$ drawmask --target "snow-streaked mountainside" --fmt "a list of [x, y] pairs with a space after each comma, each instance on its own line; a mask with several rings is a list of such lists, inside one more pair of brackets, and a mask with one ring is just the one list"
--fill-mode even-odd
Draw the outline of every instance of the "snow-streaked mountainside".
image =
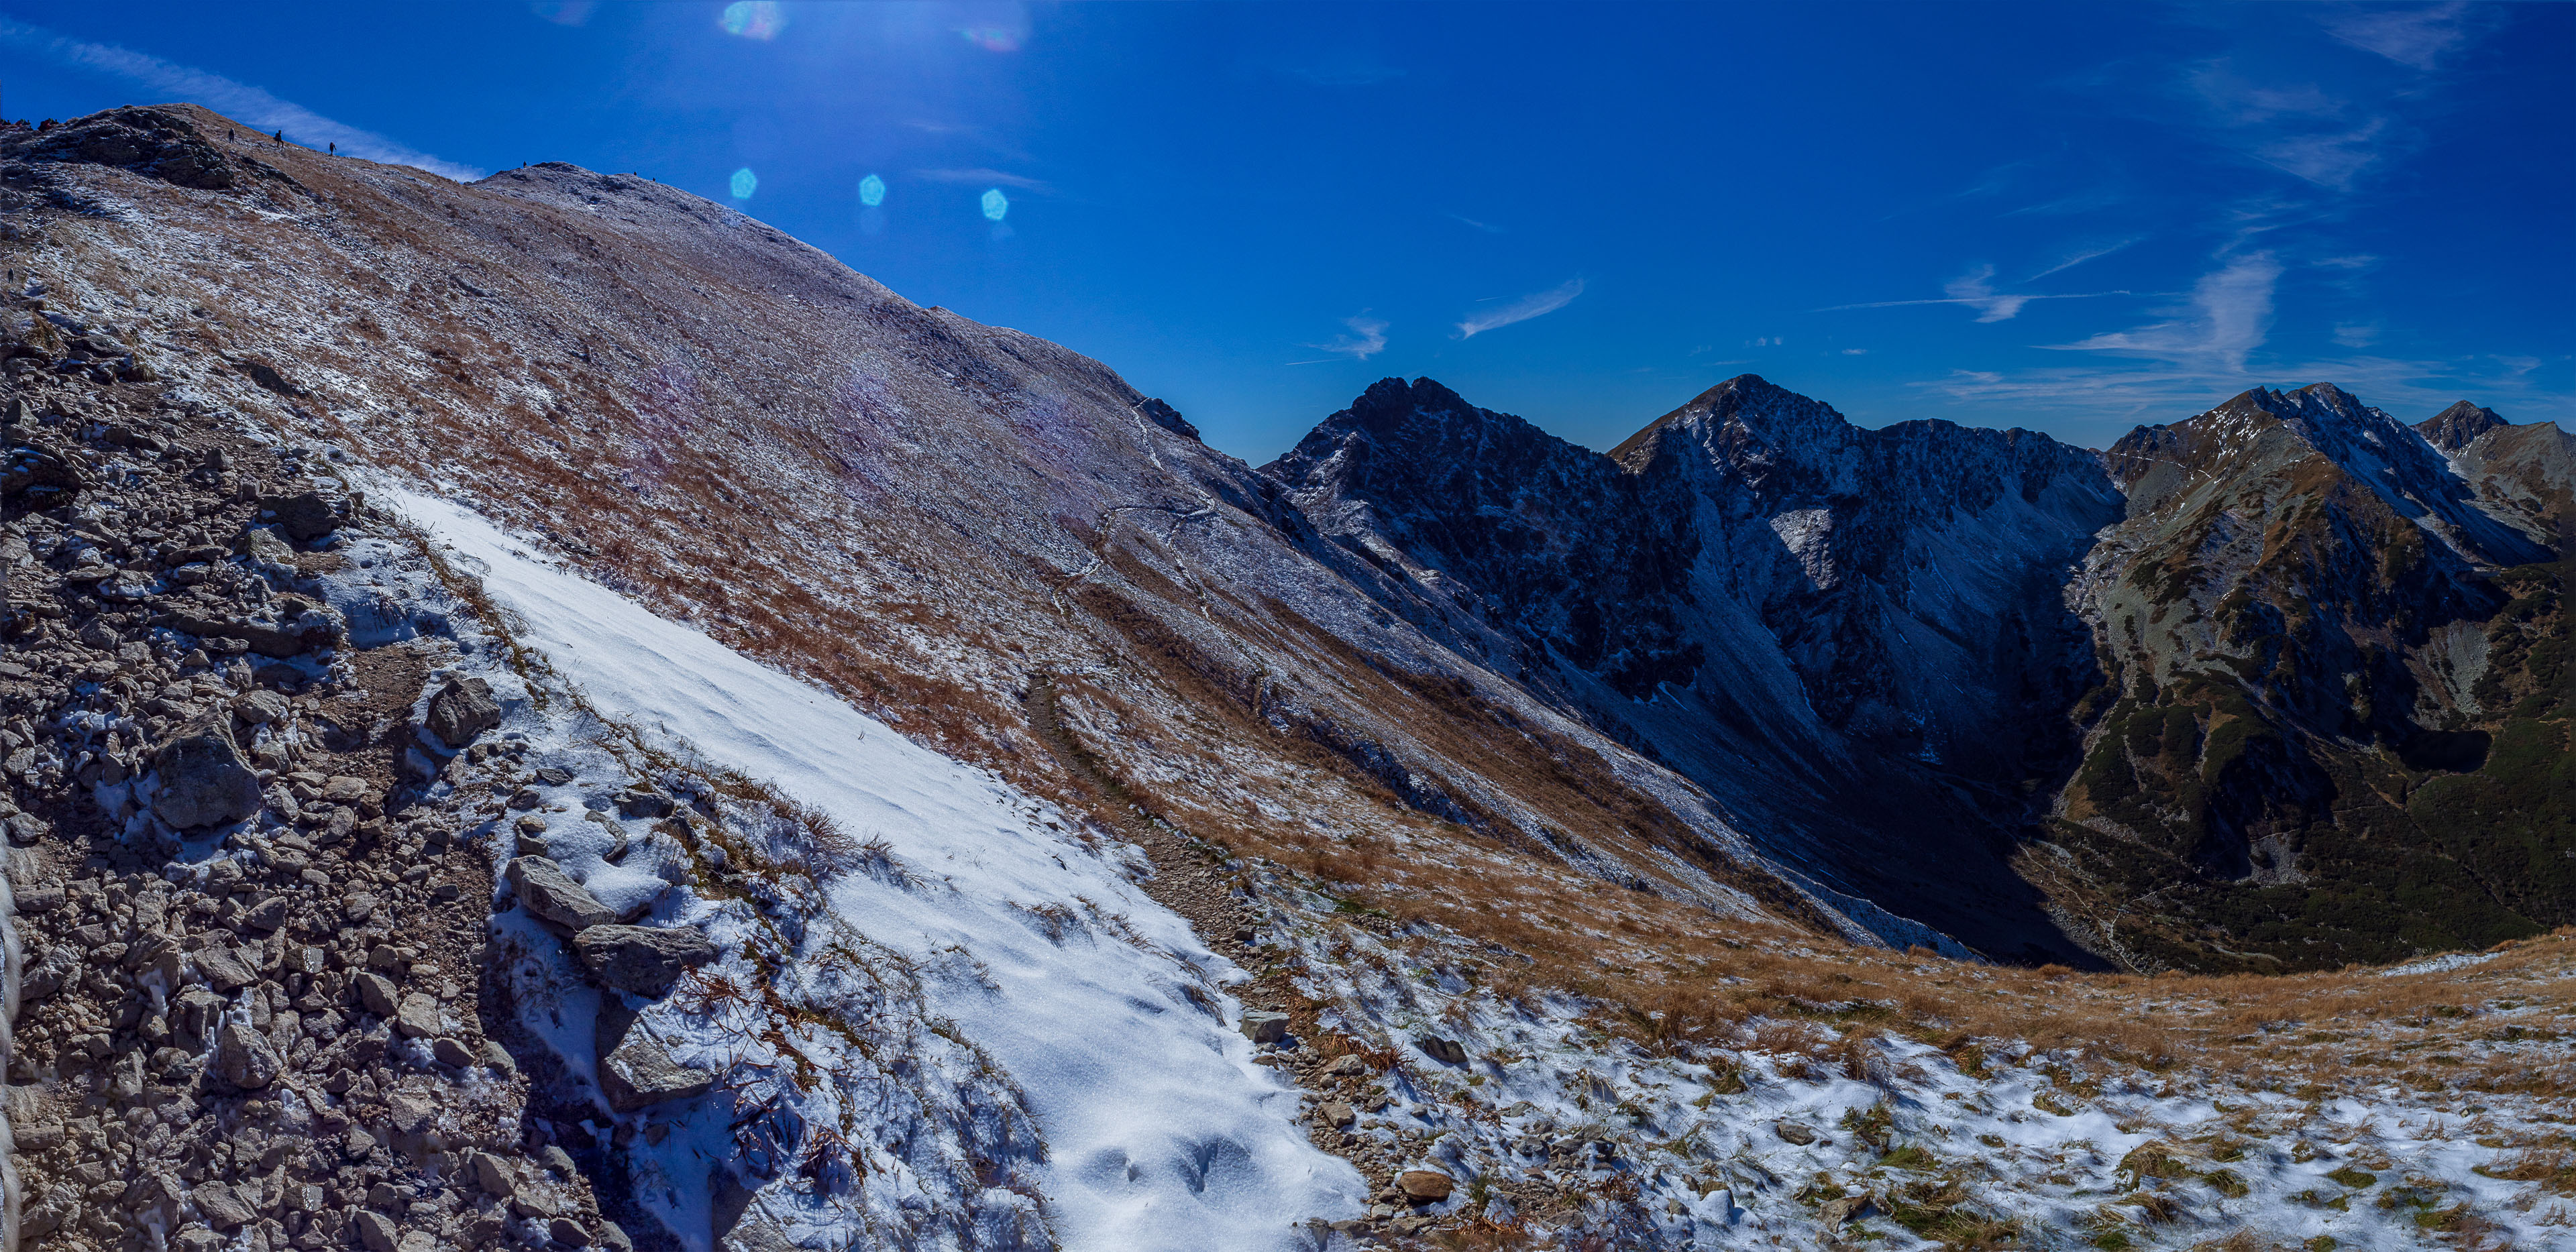
[[[1002, 1073], [1044, 1140], [1018, 1148], [1057, 1247], [1109, 1251], [1282, 1247], [1302, 1219], [1356, 1216], [1366, 1189], [1354, 1171], [1295, 1134], [1297, 1094], [1252, 1061], [1254, 1047], [1222, 1012], [1223, 985], [1244, 975], [1130, 883], [1132, 850], [1079, 836], [1080, 822], [992, 777], [921, 748], [823, 691], [775, 672], [534, 557], [482, 519], [435, 499], [397, 494], [391, 500], [461, 560], [519, 626], [515, 636], [600, 717], [637, 729], [654, 747], [759, 779], [886, 847], [884, 870], [834, 879], [825, 902], [837, 922], [915, 973], [929, 1014], [950, 1021]], [[688, 1127], [658, 1155], [672, 1173], [723, 1140], [722, 1126]], [[791, 1222], [841, 1233], [870, 1224], [825, 1202]], [[621, 867], [556, 855], [606, 899]], [[700, 1048], [723, 1048], [722, 1022], [678, 1020], [672, 1030]], [[671, 1213], [676, 1228], [707, 1221], [696, 1203]], [[591, 1042], [578, 1028], [564, 1055], [586, 1062]], [[709, 905], [663, 905], [676, 922]], [[818, 942], [800, 956], [819, 960], [833, 950]]]
[[1933, 420], [1871, 430], [1755, 376], [1725, 380], [1604, 455], [1421, 380], [1379, 382], [1271, 466], [1245, 466], [1098, 361], [904, 298], [739, 213], [633, 176], [538, 164], [469, 184], [280, 145], [197, 108], [168, 105], [0, 133], [9, 466], [1, 686], [21, 935], [44, 972], [9, 1073], [38, 1248], [1248, 1248], [2195, 1247], [2548, 1246], [2572, 1229], [2567, 1103], [2576, 1081], [2576, 839], [2563, 589], [2576, 500], [2568, 435], [2459, 405], [2412, 427], [2331, 387], [2254, 392], [2100, 452]]
[[1747, 375], [1712, 389], [1604, 456], [1551, 437], [1518, 418], [1472, 407], [1435, 383], [1382, 382], [1268, 468], [1322, 532], [1436, 594], [1388, 600], [1437, 608], [1416, 623], [1457, 649], [1587, 712], [1589, 719], [1712, 792], [1767, 854], [1993, 953], [2076, 959], [2004, 861], [2013, 816], [1962, 792], [2007, 794], [2072, 752], [2073, 729], [2050, 717], [2080, 691], [2090, 663], [2085, 632], [2057, 591], [2097, 529], [2118, 518], [2119, 498], [2094, 456], [2030, 432], [1972, 430], [1937, 421], [1861, 431], [1824, 405]]

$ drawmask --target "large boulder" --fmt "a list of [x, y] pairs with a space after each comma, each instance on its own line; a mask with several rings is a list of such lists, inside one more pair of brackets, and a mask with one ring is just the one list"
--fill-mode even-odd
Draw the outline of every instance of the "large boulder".
[[510, 861], [503, 872], [524, 910], [536, 918], [576, 933], [585, 929], [615, 923], [620, 919], [549, 858], [523, 855]]
[[1455, 1181], [1447, 1174], [1436, 1170], [1416, 1169], [1401, 1172], [1397, 1177], [1397, 1186], [1408, 1202], [1417, 1205], [1426, 1205], [1446, 1199], [1454, 1191]]
[[673, 1059], [665, 1047], [642, 1030], [632, 1030], [624, 1041], [599, 1063], [600, 1085], [616, 1113], [629, 1113], [664, 1102], [704, 1095], [713, 1086], [713, 1076], [706, 1071], [681, 1064]]
[[277, 526], [296, 542], [309, 543], [330, 533], [342, 522], [332, 503], [316, 492], [306, 491], [292, 496], [264, 496], [259, 501], [259, 508], [273, 516]]
[[595, 981], [604, 987], [652, 998], [665, 996], [688, 968], [714, 960], [717, 951], [704, 934], [691, 928], [656, 928], [625, 925], [595, 925], [582, 930], [574, 938], [575, 951]]
[[1257, 1010], [1246, 1010], [1240, 1019], [1239, 1030], [1256, 1045], [1282, 1044], [1287, 1037], [1290, 1019], [1286, 1013]]
[[488, 683], [478, 676], [452, 680], [432, 698], [427, 708], [426, 729], [448, 748], [461, 748], [482, 732], [501, 724], [502, 713]]
[[154, 811], [174, 829], [192, 829], [235, 822], [256, 814], [263, 803], [257, 774], [243, 756], [228, 727], [219, 721], [193, 726], [161, 747], [153, 761], [159, 780], [153, 799]]
[[20, 445], [9, 450], [6, 464], [0, 467], [0, 497], [17, 498], [23, 494], [31, 496], [28, 508], [52, 508], [68, 503], [87, 485], [85, 477], [70, 458], [47, 448]]

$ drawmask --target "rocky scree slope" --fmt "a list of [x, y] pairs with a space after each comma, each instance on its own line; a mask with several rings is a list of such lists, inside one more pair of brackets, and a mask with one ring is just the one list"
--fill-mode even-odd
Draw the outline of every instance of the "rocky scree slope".
[[[0, 550], [9, 581], [0, 662], [14, 952], [26, 953], [15, 1032], [0, 1031], [14, 1170], [0, 1243], [62, 1249], [492, 1248], [1095, 1247], [1059, 1236], [1064, 1193], [1040, 1176], [1051, 1140], [1012, 1073], [933, 1005], [932, 982], [982, 986], [1000, 942], [933, 962], [870, 939], [832, 899], [858, 877], [939, 902], [885, 841], [861, 841], [755, 777], [707, 764], [664, 735], [602, 717], [448, 551], [350, 489], [347, 467], [189, 399], [140, 359], [63, 350], [91, 329], [40, 294], [10, 300], [20, 333], [4, 347], [10, 475], [0, 483]], [[1113, 952], [1078, 958], [1097, 970], [1169, 959], [1136, 922], [1037, 899], [1029, 924], [1104, 935]], [[1202, 1037], [1227, 1038], [1214, 977], [1191, 971], [1188, 985], [1120, 990], [1140, 1019], [1186, 1012]], [[1256, 1080], [1194, 1086], [1200, 1126], [1294, 1094]], [[1306, 1211], [1311, 1167], [1266, 1187], [1300, 1207], [1279, 1220], [1257, 1203], [1228, 1220], [1276, 1243]], [[1120, 1247], [1188, 1246], [1189, 1224], [1165, 1218], [1120, 1232]], [[1030, 832], [1064, 830], [1063, 816], [1023, 797]], [[1242, 1166], [1199, 1160], [1200, 1181], [1240, 1182]], [[1269, 1116], [1258, 1135], [1293, 1144], [1288, 1117]], [[1050, 870], [1086, 852], [1068, 835]], [[869, 786], [917, 782], [877, 770]]]
[[[529, 547], [882, 710], [912, 733], [1112, 819], [1152, 823], [1216, 866], [1170, 874], [1195, 916], [1236, 921], [1290, 1025], [1263, 1056], [1337, 1099], [1313, 1108], [1312, 1141], [1371, 1164], [1378, 1205], [1328, 1232], [1358, 1242], [1460, 1237], [1691, 1247], [1740, 1227], [1805, 1248], [1860, 1234], [1904, 1246], [2060, 1232], [2174, 1246], [2244, 1228], [2374, 1247], [2486, 1221], [2533, 1240], [2571, 1219], [2553, 1192], [2565, 1083], [2563, 940], [2381, 979], [2093, 981], [1850, 949], [1779, 923], [1940, 942], [1751, 849], [1698, 789], [1434, 638], [1413, 581], [1316, 532], [1267, 480], [1190, 443], [1185, 422], [1062, 350], [907, 305], [735, 214], [636, 180], [540, 166], [470, 187], [237, 138], [213, 115], [173, 108], [103, 114], [0, 162], [13, 258], [48, 284], [12, 333], [52, 386], [155, 375], [150, 411], [290, 437], [260, 454], [320, 470], [336, 449], [524, 526]], [[442, 610], [390, 615], [435, 638], [406, 725], [482, 676], [505, 721], [480, 733], [516, 747], [423, 757], [421, 849], [452, 820], [512, 905], [473, 990], [477, 1024], [520, 1053], [521, 1155], [492, 1137], [509, 1198], [431, 1152], [264, 1168], [239, 1241], [386, 1240], [561, 1239], [541, 1204], [594, 1240], [650, 1240], [680, 1203], [648, 1183], [744, 1108], [760, 1108], [697, 1230], [822, 1247], [853, 1233], [998, 1246], [1046, 1237], [1019, 1190], [1035, 1169], [1015, 1092], [940, 1031], [892, 963], [873, 966], [886, 998], [851, 1008], [829, 986], [765, 977], [797, 960], [794, 810], [565, 709], [497, 630], [419, 581], [436, 562], [311, 486], [351, 543], [363, 582], [278, 583], [246, 552], [228, 562], [358, 622], [387, 620], [377, 598]], [[530, 883], [576, 923], [662, 881], [717, 951], [636, 1015], [664, 1056], [620, 1063], [673, 1098], [599, 1119], [597, 1074], [636, 1027], [546, 1006], [590, 1003], [621, 963], [586, 964], [524, 906]], [[684, 1093], [703, 1076], [777, 1057], [763, 1040], [821, 1017], [886, 1030], [873, 1055], [956, 1078], [909, 1086], [848, 1051], [832, 1072], [960, 1116], [888, 1117], [808, 1174], [773, 1150], [791, 1125], [838, 1124], [834, 1084], [745, 1085], [745, 1106]], [[234, 172], [230, 187], [175, 182], [95, 131], [158, 132], [137, 114], [176, 116]], [[82, 1243], [130, 1242], [70, 1152], [27, 1170]], [[385, 1072], [349, 1066], [358, 1127], [400, 1126], [384, 1082], [427, 1084], [392, 1043]], [[176, 1149], [112, 1095], [88, 1114], [119, 1165]], [[29, 488], [79, 485], [61, 448], [23, 461]], [[588, 906], [514, 853], [594, 875]], [[2457, 1063], [2380, 1075], [2365, 1067], [2432, 1046]], [[473, 1038], [445, 1002], [424, 1073], [444, 1080], [434, 1040]], [[2495, 490], [2546, 450], [2499, 448]], [[173, 575], [106, 584], [161, 596], [195, 585]], [[305, 813], [335, 826], [328, 773]], [[667, 1029], [717, 1020], [733, 1043]], [[207, 625], [284, 628], [254, 612]], [[265, 872], [256, 844], [222, 858]]]
[[2106, 457], [2129, 498], [2128, 514], [2091, 555], [2070, 599], [2092, 626], [2105, 679], [2076, 709], [2091, 731], [2082, 769], [2066, 788], [2049, 837], [2025, 862], [2098, 946], [2135, 965], [2270, 969], [2380, 960], [2528, 935], [2576, 917], [2576, 746], [2570, 743], [2569, 627], [2563, 608], [2572, 525], [2570, 436], [2547, 423], [2517, 426], [2463, 403], [2413, 428], [2327, 384], [2291, 392], [2251, 391], [2188, 421], [2132, 431]]
[[487, 512], [678, 618], [850, 696], [903, 729], [1054, 795], [1091, 796], [1034, 736], [1025, 699], [1033, 676], [1054, 675], [1071, 725], [1133, 798], [1174, 823], [1320, 865], [1362, 846], [1408, 849], [1428, 891], [1445, 847], [1502, 844], [1539, 879], [1565, 869], [1723, 916], [1783, 916], [1857, 938], [1943, 942], [1922, 924], [1833, 898], [1753, 847], [1700, 788], [1428, 636], [1382, 602], [1419, 591], [1354, 585], [1274, 481], [1198, 443], [1186, 420], [1093, 362], [1027, 336], [913, 305], [825, 256], [729, 210], [639, 179], [548, 164], [503, 172], [472, 187], [270, 143], [199, 110], [175, 106], [75, 120], [74, 132], [184, 128], [232, 162], [233, 185], [208, 189], [162, 179], [152, 163], [99, 164], [100, 144], [30, 136], [17, 169], [48, 210], [29, 216], [30, 263], [60, 275], [204, 399], [292, 428]]
[[[532, 1240], [572, 1246], [629, 1246], [565, 1147], [589, 1151], [588, 1134], [537, 1116], [494, 990], [482, 977], [491, 867], [459, 847], [471, 822], [451, 786], [423, 787], [422, 757], [479, 738], [501, 715], [478, 685], [428, 690], [431, 659], [418, 645], [446, 613], [379, 591], [382, 522], [341, 491], [316, 488], [304, 463], [170, 397], [131, 356], [87, 353], [46, 322], [7, 346], [9, 474], [0, 484], [0, 550], [9, 596], [0, 627], [0, 742], [7, 744], [8, 872], [23, 957], [6, 1091], [18, 1179], [5, 1227], [17, 1246], [79, 1248], [358, 1247], [390, 1252]], [[47, 311], [41, 299], [10, 302], [23, 332]], [[446, 772], [479, 781], [484, 743]]]

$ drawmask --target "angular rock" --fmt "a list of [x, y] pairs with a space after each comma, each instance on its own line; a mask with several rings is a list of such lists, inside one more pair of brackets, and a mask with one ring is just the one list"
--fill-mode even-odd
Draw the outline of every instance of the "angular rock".
[[1814, 1143], [1818, 1137], [1813, 1129], [1800, 1123], [1783, 1121], [1775, 1124], [1775, 1132], [1780, 1139], [1795, 1145], [1808, 1145]]
[[1287, 1036], [1289, 1020], [1288, 1014], [1247, 1009], [1242, 1015], [1239, 1027], [1243, 1034], [1257, 1045], [1276, 1044], [1284, 1041]]
[[1418, 1205], [1434, 1203], [1447, 1198], [1455, 1188], [1455, 1181], [1445, 1173], [1431, 1170], [1406, 1170], [1399, 1174], [1396, 1181], [1398, 1189], [1410, 1203]]
[[362, 1244], [371, 1252], [397, 1252], [398, 1229], [392, 1221], [384, 1215], [368, 1210], [359, 1210], [353, 1222]]
[[1349, 1103], [1341, 1101], [1326, 1101], [1318, 1106], [1315, 1116], [1319, 1124], [1335, 1129], [1342, 1129], [1350, 1126], [1356, 1121], [1356, 1111]]
[[619, 792], [612, 799], [620, 815], [629, 818], [657, 818], [667, 816], [673, 811], [674, 804], [669, 796], [645, 788], [630, 788]]
[[231, 1231], [254, 1220], [256, 1213], [250, 1204], [224, 1183], [212, 1182], [192, 1189], [190, 1196], [199, 1213], [216, 1231]]
[[266, 1038], [248, 1027], [237, 1023], [228, 1023], [219, 1031], [211, 1067], [214, 1076], [235, 1088], [246, 1090], [264, 1089], [275, 1080], [282, 1067], [282, 1060]]
[[442, 1036], [433, 1040], [431, 1047], [433, 1058], [441, 1064], [461, 1069], [473, 1065], [476, 1059], [475, 1054], [454, 1038]]
[[501, 724], [502, 714], [487, 682], [478, 676], [451, 680], [430, 700], [425, 721], [427, 730], [449, 748], [461, 748], [479, 734]]
[[199, 951], [191, 958], [200, 976], [216, 991], [228, 993], [257, 980], [258, 974], [237, 948], [224, 944], [217, 944]]
[[362, 1007], [380, 1017], [392, 1017], [400, 1007], [395, 984], [381, 975], [373, 973], [361, 973], [355, 980]]
[[508, 862], [504, 875], [519, 900], [522, 908], [540, 920], [577, 932], [586, 928], [614, 923], [618, 917], [548, 858], [522, 855]]
[[471, 1153], [467, 1163], [468, 1173], [477, 1186], [494, 1197], [506, 1200], [515, 1193], [515, 1183], [505, 1164], [498, 1158], [487, 1152]]
[[1436, 1060], [1452, 1065], [1464, 1065], [1468, 1059], [1465, 1049], [1457, 1041], [1435, 1036], [1423, 1036], [1416, 1040], [1421, 1050]]
[[668, 1101], [695, 1097], [706, 1093], [714, 1085], [711, 1073], [677, 1063], [663, 1046], [640, 1030], [634, 1030], [600, 1063], [599, 1074], [602, 1088], [615, 1112], [628, 1113]]
[[258, 779], [226, 726], [219, 722], [193, 727], [163, 746], [152, 761], [160, 779], [152, 801], [157, 814], [174, 829], [193, 829], [238, 821], [256, 814], [263, 803]]
[[575, 951], [596, 982], [605, 987], [655, 999], [667, 994], [688, 968], [714, 960], [717, 951], [701, 932], [688, 928], [655, 928], [625, 925], [595, 925], [582, 930], [574, 938]]
[[288, 714], [288, 704], [284, 698], [275, 692], [260, 690], [249, 693], [234, 703], [235, 714], [245, 722], [254, 725], [264, 725], [283, 720]]
[[290, 496], [266, 496], [257, 501], [261, 510], [274, 515], [277, 526], [296, 542], [310, 542], [326, 535], [339, 526], [340, 519], [332, 504], [316, 492], [308, 491]]
[[434, 1119], [437, 1113], [437, 1105], [428, 1097], [414, 1092], [397, 1092], [386, 1097], [387, 1115], [396, 1129], [405, 1133], [416, 1132]]
[[423, 993], [416, 992], [405, 996], [395, 1015], [394, 1024], [403, 1035], [410, 1038], [427, 1038], [439, 1035], [441, 1026], [438, 1006], [435, 999]]

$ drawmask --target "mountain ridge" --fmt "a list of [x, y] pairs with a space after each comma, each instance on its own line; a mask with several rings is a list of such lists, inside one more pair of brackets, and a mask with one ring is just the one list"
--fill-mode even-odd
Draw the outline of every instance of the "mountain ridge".
[[[1280, 464], [1244, 466], [1097, 360], [908, 300], [738, 212], [645, 181], [548, 163], [467, 185], [283, 145], [181, 106], [0, 131], [0, 238], [30, 282], [0, 300], [12, 467], [7, 483], [10, 882], [36, 969], [6, 1109], [36, 1229], [63, 1245], [484, 1246], [503, 1235], [667, 1249], [943, 1238], [973, 1248], [1418, 1245], [1518, 1228], [1567, 1243], [1675, 1249], [1746, 1236], [1812, 1249], [1927, 1231], [1990, 1244], [2079, 1228], [2155, 1247], [2241, 1232], [2417, 1239], [2428, 1215], [2544, 1240], [2571, 1075], [2561, 1033], [2571, 934], [2533, 934], [2567, 899], [2564, 564], [2496, 565], [2501, 546], [2566, 533], [2567, 440], [2453, 413], [2438, 457], [2331, 394], [2269, 399], [2133, 448], [2155, 490], [2126, 496], [2098, 453], [1937, 421], [1862, 432], [1820, 403], [1741, 378], [1662, 424], [1635, 468], [1420, 381], [1374, 386]], [[161, 771], [212, 758], [259, 827], [181, 834], [143, 811]], [[659, 898], [632, 944], [717, 960], [669, 983], [560, 931]], [[425, 1129], [481, 1036], [521, 1067], [482, 1088], [498, 1117]], [[2331, 458], [2290, 430], [2302, 404], [2359, 431]], [[2493, 942], [2495, 950], [2360, 972], [2337, 963]]]

